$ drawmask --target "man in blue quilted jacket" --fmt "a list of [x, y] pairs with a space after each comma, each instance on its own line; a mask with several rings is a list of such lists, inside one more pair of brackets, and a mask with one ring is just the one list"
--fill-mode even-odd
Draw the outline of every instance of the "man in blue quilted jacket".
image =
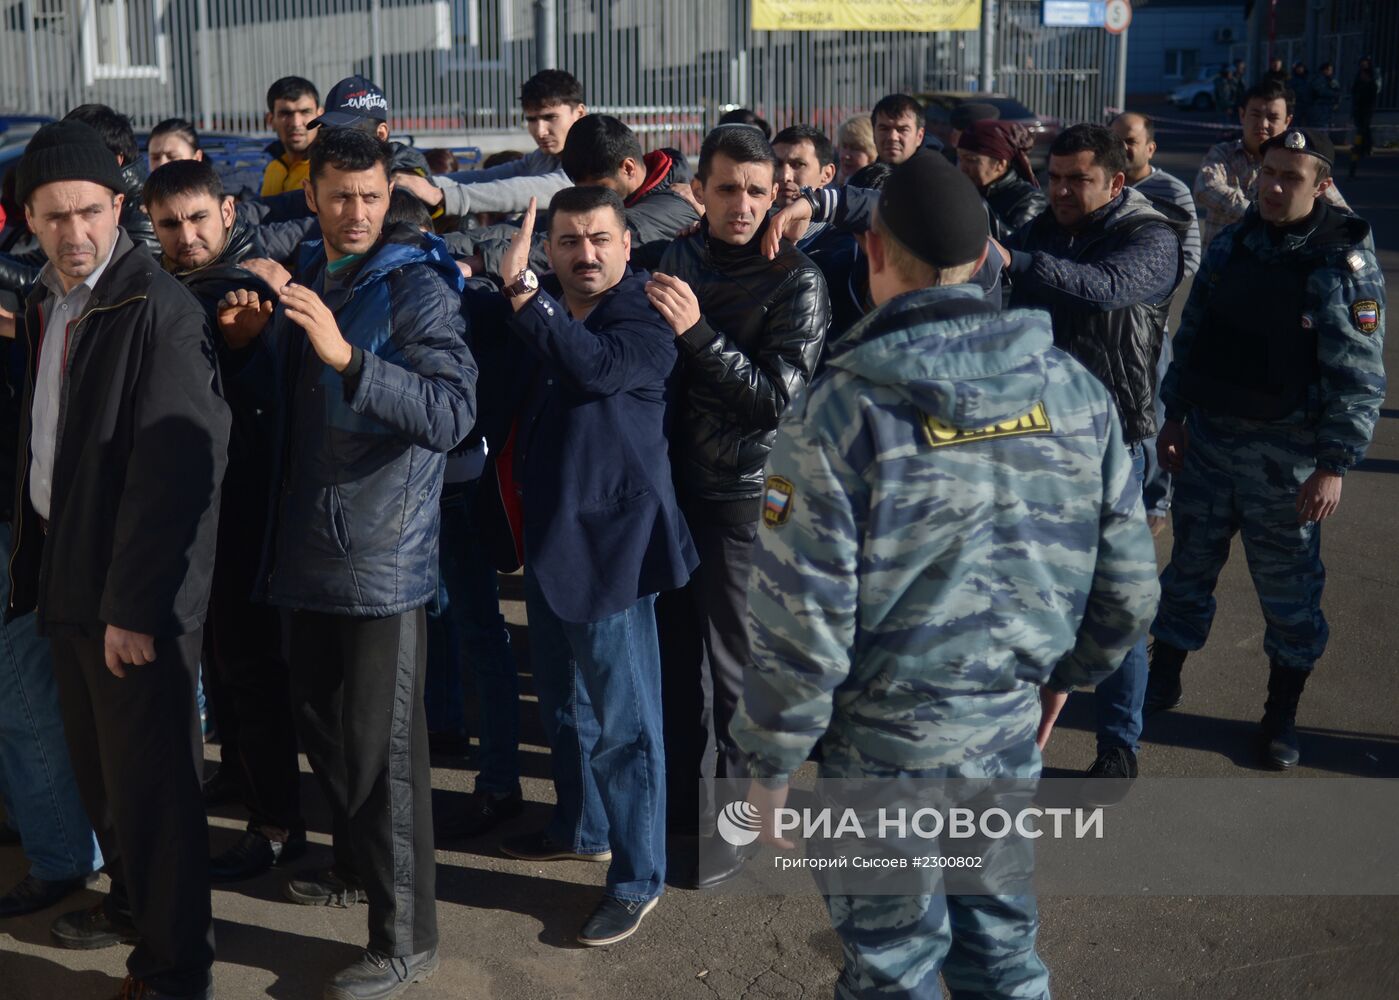
[[325, 238], [305, 244], [292, 279], [270, 304], [248, 290], [229, 292], [218, 320], [241, 378], [272, 389], [281, 416], [274, 454], [272, 515], [259, 578], [259, 597], [291, 610], [289, 631], [292, 699], [304, 748], [333, 808], [335, 867], [288, 883], [287, 896], [304, 905], [369, 905], [369, 942], [362, 959], [330, 978], [326, 1000], [367, 1000], [393, 997], [435, 971], [438, 962], [429, 762], [423, 700], [425, 662], [424, 607], [435, 591], [440, 495], [446, 452], [465, 436], [474, 422], [476, 365], [466, 345], [460, 298], [462, 279], [441, 240], [412, 227], [383, 229], [391, 193], [389, 144], [356, 128], [330, 128], [313, 145], [307, 195]]

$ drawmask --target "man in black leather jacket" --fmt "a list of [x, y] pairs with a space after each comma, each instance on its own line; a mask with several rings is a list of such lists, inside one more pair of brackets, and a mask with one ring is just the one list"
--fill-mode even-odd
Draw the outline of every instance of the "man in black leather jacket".
[[[107, 106], [98, 104], [84, 104], [69, 111], [63, 119], [82, 122], [97, 131], [117, 160], [123, 185], [124, 200], [118, 223], [135, 244], [144, 245], [155, 254], [160, 250], [149, 219], [142, 208], [142, 189], [147, 173], [144, 161], [140, 154], [130, 119]], [[14, 256], [0, 254], [0, 292], [8, 292], [22, 301], [32, 289], [47, 259], [42, 250], [37, 248], [25, 254]]]
[[[1012, 306], [1046, 308], [1051, 315], [1055, 345], [1069, 352], [1102, 381], [1115, 401], [1139, 484], [1145, 475], [1145, 441], [1155, 433], [1155, 372], [1171, 298], [1185, 273], [1181, 242], [1170, 221], [1136, 190], [1126, 186], [1127, 153], [1122, 140], [1107, 127], [1080, 124], [1065, 131], [1049, 149], [1049, 209], [1015, 234], [1002, 252], [1012, 286]], [[1114, 795], [1126, 794], [1127, 782], [1135, 777], [1147, 673], [1145, 638], [1128, 655], [1121, 668], [1097, 686], [1098, 757], [1088, 772], [1089, 777], [1123, 779]]]
[[[233, 848], [213, 860], [210, 878], [219, 883], [253, 877], [304, 852], [306, 841], [299, 800], [299, 769], [279, 611], [252, 602], [271, 487], [270, 460], [276, 415], [234, 384], [224, 386], [233, 417], [224, 483], [204, 653], [205, 678], [221, 742], [221, 767], [205, 784], [206, 803], [241, 799], [250, 816], [247, 832]], [[217, 171], [206, 160], [169, 162], [152, 173], [142, 192], [162, 249], [161, 265], [197, 297], [214, 327], [220, 302], [228, 292], [253, 287], [270, 299], [274, 293], [241, 265], [262, 252], [255, 230], [235, 217], [233, 198], [226, 194]], [[218, 346], [226, 365], [226, 344]]]
[[718, 838], [701, 848], [691, 839], [698, 828], [701, 808], [698, 785], [708, 719], [694, 711], [711, 689], [718, 778], [746, 778], [743, 758], [730, 739], [729, 726], [751, 656], [746, 623], [748, 570], [762, 505], [763, 467], [784, 411], [812, 377], [830, 319], [829, 298], [823, 276], [811, 260], [786, 242], [772, 261], [763, 255], [761, 239], [775, 195], [775, 156], [762, 133], [750, 125], [719, 126], [705, 139], [692, 189], [707, 211], [699, 232], [671, 243], [647, 292], [676, 333], [687, 391], [672, 431], [672, 458], [678, 493], [702, 562], [688, 586], [658, 603], [664, 668], [670, 845], [671, 884], [693, 887], [714, 885], [737, 873], [743, 859]]

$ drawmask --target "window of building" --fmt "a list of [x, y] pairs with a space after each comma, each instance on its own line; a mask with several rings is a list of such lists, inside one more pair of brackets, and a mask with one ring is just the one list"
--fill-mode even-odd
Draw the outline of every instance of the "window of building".
[[98, 79], [157, 79], [166, 83], [168, 65], [164, 29], [166, 0], [92, 0], [81, 5], [83, 65], [86, 84], [90, 86]]
[[1194, 78], [1198, 61], [1199, 51], [1194, 49], [1165, 49], [1164, 54], [1164, 63], [1163, 72], [1166, 79], [1181, 80]]

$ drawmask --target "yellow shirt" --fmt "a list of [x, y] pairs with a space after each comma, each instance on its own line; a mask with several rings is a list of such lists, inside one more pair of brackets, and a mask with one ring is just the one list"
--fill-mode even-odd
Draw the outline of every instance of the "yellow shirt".
[[261, 191], [263, 197], [302, 189], [302, 183], [309, 175], [309, 158], [304, 158], [294, 164], [289, 165], [287, 153], [282, 156], [272, 160], [265, 169]]

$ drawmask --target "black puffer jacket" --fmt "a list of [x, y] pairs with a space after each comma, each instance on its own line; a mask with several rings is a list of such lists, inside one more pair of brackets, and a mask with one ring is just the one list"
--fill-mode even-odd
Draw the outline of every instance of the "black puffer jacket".
[[[421, 607], [435, 594], [440, 520], [439, 500], [446, 454], [469, 433], [475, 417], [476, 365], [465, 343], [461, 276], [440, 238], [402, 225], [386, 232], [381, 242], [346, 274], [331, 303], [340, 331], [355, 351], [350, 366], [341, 374], [321, 362], [280, 304], [238, 375], [239, 383], [272, 390], [280, 413], [271, 466], [279, 488], [255, 595], [274, 605], [344, 615], [382, 617]], [[322, 242], [304, 245], [295, 280], [309, 288], [323, 290], [327, 260]]]
[[746, 246], [735, 247], [710, 238], [706, 222], [697, 234], [672, 242], [663, 257], [658, 271], [686, 280], [699, 300], [702, 319], [677, 339], [684, 367], [685, 397], [672, 428], [672, 457], [679, 493], [688, 513], [738, 524], [758, 518], [764, 466], [784, 410], [812, 377], [830, 321], [830, 304], [824, 279], [814, 263], [785, 240], [775, 260], [769, 261], [759, 250], [766, 223]]
[[1012, 169], [988, 186], [982, 194], [988, 207], [991, 236], [1002, 243], [1024, 225], [1032, 220], [1048, 207], [1047, 199], [1042, 191], [1020, 177]]
[[[118, 222], [137, 246], [144, 246], [158, 257], [160, 250], [150, 218], [144, 211], [141, 191], [148, 174], [142, 158], [138, 159], [120, 168], [124, 187], [122, 193], [125, 197]], [[12, 256], [0, 254], [0, 292], [7, 292], [21, 300], [27, 297], [48, 258], [40, 247], [26, 253]]]

